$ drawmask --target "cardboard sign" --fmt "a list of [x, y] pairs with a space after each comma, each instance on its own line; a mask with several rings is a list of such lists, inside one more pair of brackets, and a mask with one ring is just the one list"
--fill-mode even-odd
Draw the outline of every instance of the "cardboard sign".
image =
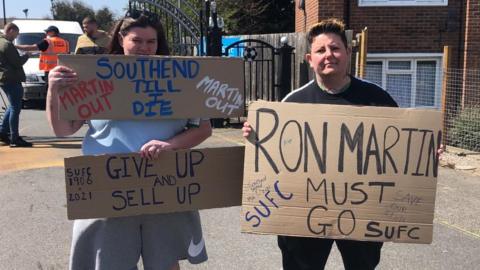
[[438, 158], [436, 154], [441, 142], [441, 116], [439, 111], [376, 107], [362, 107], [309, 104], [255, 102], [249, 108], [248, 119], [254, 130], [246, 146], [243, 194], [242, 232], [326, 238], [422, 243], [430, 243], [432, 239], [432, 229], [437, 177]]
[[76, 71], [80, 80], [72, 86], [59, 93], [60, 118], [70, 120], [93, 119], [179, 119], [204, 117], [225, 118], [243, 116], [244, 112], [244, 65], [242, 59], [214, 57], [179, 57], [104, 55], [59, 55], [59, 64], [67, 66]]
[[241, 201], [242, 178], [244, 147], [226, 147], [220, 148], [194, 149], [182, 151], [161, 153], [160, 158], [154, 161], [141, 158], [139, 154], [134, 153], [128, 154], [74, 157], [65, 159], [65, 166], [68, 219], [76, 219], [114, 217], [173, 212], [240, 205]]

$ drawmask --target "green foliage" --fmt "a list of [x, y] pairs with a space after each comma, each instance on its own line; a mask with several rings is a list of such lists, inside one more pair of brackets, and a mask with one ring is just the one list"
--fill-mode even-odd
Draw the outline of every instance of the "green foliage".
[[235, 35], [242, 34], [260, 34], [271, 33], [294, 32], [294, 16], [295, 14], [294, 1], [290, 0], [226, 0], [222, 1], [217, 1], [219, 10], [219, 15], [223, 17], [225, 22], [225, 33]]
[[474, 151], [480, 151], [480, 106], [475, 106], [468, 108], [464, 109], [453, 121], [452, 127], [448, 134], [450, 141], [450, 143], [454, 146]]
[[60, 1], [55, 1], [52, 8], [55, 20], [61, 20], [76, 21], [81, 24], [82, 20], [87, 16], [95, 17], [97, 21], [100, 28], [108, 31], [112, 25], [114, 21], [114, 16], [112, 12], [106, 7], [101, 9], [96, 12], [89, 6], [79, 0], [75, 0], [71, 2], [66, 0]]
[[62, 1], [56, 1], [52, 8], [55, 21], [56, 20], [63, 20], [78, 21], [80, 24], [84, 17], [89, 16], [94, 16], [95, 14], [92, 8], [80, 1], [74, 1], [72, 2], [64, 0]]
[[109, 31], [112, 27], [114, 23], [115, 19], [113, 14], [107, 7], [103, 7], [96, 12], [95, 17], [99, 26], [99, 28], [100, 28], [104, 30]]
[[[224, 19], [225, 26], [223, 31], [228, 35], [251, 34], [294, 32], [294, 20], [295, 4], [293, 0], [217, 0], [218, 15]], [[194, 0], [186, 0], [198, 11], [204, 8], [204, 1]], [[188, 14], [188, 10], [183, 10]]]
[[[280, 33], [293, 32], [295, 25], [295, 1], [291, 0], [216, 0], [218, 10], [218, 15], [224, 19], [225, 26], [223, 30], [228, 35], [251, 34]], [[198, 12], [205, 7], [205, 0], [185, 0]], [[182, 11], [186, 13], [190, 18], [195, 19], [193, 13], [182, 5]], [[176, 0], [169, 0], [176, 5]], [[146, 3], [156, 1], [154, 0], [146, 1]]]

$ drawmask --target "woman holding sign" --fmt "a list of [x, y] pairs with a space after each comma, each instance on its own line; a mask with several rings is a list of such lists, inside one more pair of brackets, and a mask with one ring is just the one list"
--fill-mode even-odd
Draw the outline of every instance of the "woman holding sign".
[[[141, 255], [145, 269], [179, 269], [178, 260], [186, 259], [195, 264], [207, 260], [207, 256], [198, 211], [176, 213], [148, 215], [118, 218], [75, 220], [73, 230], [70, 269], [137, 269], [137, 264]], [[195, 147], [211, 135], [210, 121], [198, 119], [176, 120], [142, 120], [136, 121], [88, 120], [88, 130], [83, 141], [83, 155], [91, 155], [136, 152], [149, 159], [157, 158], [160, 152]], [[142, 15], [137, 18], [127, 17], [116, 24], [109, 50], [111, 54], [138, 55], [168, 55], [169, 52], [162, 25], [158, 21]], [[49, 89], [47, 99], [47, 116], [50, 124], [57, 136], [66, 136], [74, 134], [83, 126], [84, 121], [69, 121], [60, 119], [58, 113], [59, 109], [58, 96], [59, 89], [70, 86], [78, 80], [76, 71], [64, 66], [58, 66], [49, 73]]]

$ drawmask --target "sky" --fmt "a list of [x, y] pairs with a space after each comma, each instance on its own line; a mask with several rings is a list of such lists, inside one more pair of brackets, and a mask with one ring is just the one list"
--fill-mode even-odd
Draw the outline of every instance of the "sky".
[[[51, 16], [50, 7], [51, 9], [51, 0], [4, 0], [5, 2], [6, 17], [25, 18], [25, 14], [23, 11], [24, 9], [28, 9], [28, 18], [42, 18], [48, 15]], [[81, 1], [95, 10], [95, 11], [106, 6], [113, 12], [114, 12], [116, 16], [120, 16], [124, 14], [123, 8], [127, 6], [129, 0], [83, 0]], [[0, 8], [1, 10], [0, 17], [3, 17], [3, 8], [2, 1], [0, 1]]]

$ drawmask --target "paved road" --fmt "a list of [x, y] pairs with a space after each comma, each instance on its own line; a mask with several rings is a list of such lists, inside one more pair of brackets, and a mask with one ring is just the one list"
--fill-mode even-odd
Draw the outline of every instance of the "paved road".
[[[46, 126], [43, 112], [27, 110], [22, 115], [22, 133], [35, 140], [35, 149], [12, 149], [0, 145], [0, 254], [0, 269], [42, 269], [67, 269], [71, 228], [71, 222], [66, 219], [66, 214], [62, 163], [63, 157], [80, 155], [80, 138], [54, 139]], [[441, 168], [438, 187], [434, 229], [434, 239], [432, 245], [404, 244], [385, 244], [380, 269], [479, 269], [480, 261], [480, 177], [474, 177], [464, 173]], [[227, 208], [201, 211], [208, 251], [210, 258], [208, 262], [197, 266], [181, 263], [182, 269], [247, 269], [276, 270], [281, 269], [280, 256], [274, 236], [240, 234], [240, 207]], [[214, 131], [214, 136], [206, 142], [203, 146], [224, 146], [242, 144], [240, 131], [233, 129], [223, 129]], [[334, 248], [326, 269], [343, 269], [338, 251]]]

